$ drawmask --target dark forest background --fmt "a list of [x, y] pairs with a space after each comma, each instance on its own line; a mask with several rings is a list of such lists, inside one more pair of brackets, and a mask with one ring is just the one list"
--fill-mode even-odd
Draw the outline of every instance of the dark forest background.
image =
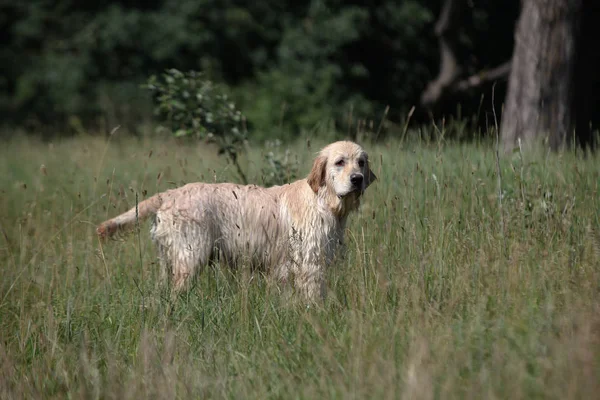
[[[30, 130], [67, 133], [82, 129], [108, 132], [117, 124], [136, 134], [141, 122], [150, 120], [152, 107], [149, 93], [140, 87], [151, 76], [170, 68], [200, 71], [226, 91], [247, 118], [251, 134], [258, 139], [272, 137], [287, 138], [323, 125], [342, 131], [350, 130], [361, 120], [379, 122], [386, 115], [385, 132], [393, 134], [399, 132], [413, 105], [412, 121], [426, 123], [433, 119], [464, 120], [479, 127], [490, 124], [493, 86], [496, 111], [500, 115], [506, 94], [508, 72], [470, 86], [468, 78], [510, 63], [513, 52], [516, 24], [520, 14], [520, 0], [492, 1], [378, 0], [367, 2], [348, 0], [277, 1], [269, 0], [121, 0], [89, 2], [69, 0], [30, 0], [19, 2], [3, 2], [0, 6], [0, 118], [5, 126], [16, 126]], [[441, 69], [439, 25], [445, 8], [453, 3], [462, 3], [453, 18], [452, 53], [461, 66], [456, 76], [465, 80], [458, 90], [425, 102], [424, 94]]]

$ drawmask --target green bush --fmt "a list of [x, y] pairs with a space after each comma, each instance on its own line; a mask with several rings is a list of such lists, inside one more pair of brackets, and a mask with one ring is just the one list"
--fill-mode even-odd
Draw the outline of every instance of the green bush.
[[264, 160], [265, 164], [261, 171], [262, 173], [263, 184], [266, 186], [281, 185], [294, 181], [299, 177], [300, 163], [297, 156], [292, 157], [291, 153], [289, 149], [282, 151], [282, 143], [279, 139], [272, 141], [267, 141], [265, 144], [266, 153], [264, 155]]
[[[185, 137], [198, 139], [217, 144], [218, 154], [224, 156], [232, 163], [243, 182], [249, 183], [243, 168], [239, 162], [239, 158], [245, 151], [249, 136], [244, 117], [242, 113], [224, 92], [224, 88], [205, 78], [205, 74], [195, 71], [182, 72], [176, 69], [170, 69], [159, 75], [152, 75], [143, 87], [151, 92], [155, 107], [154, 111], [160, 122], [156, 129], [159, 133], [166, 131], [176, 137]], [[289, 150], [282, 151], [282, 142], [278, 140], [265, 142], [264, 165], [262, 169], [263, 184], [267, 186], [280, 185], [294, 180], [298, 177], [299, 161], [297, 157], [292, 159]]]
[[[140, 120], [150, 115], [151, 106], [138, 86], [151, 74], [159, 74], [167, 68], [203, 71], [208, 79], [229, 86], [251, 122], [255, 137], [260, 139], [289, 138], [305, 130], [313, 132], [323, 122], [345, 132], [350, 121], [360, 119], [379, 119], [386, 106], [390, 106], [389, 118], [397, 123], [418, 100], [424, 85], [438, 73], [439, 49], [432, 28], [439, 13], [440, 2], [431, 0], [379, 0], [363, 4], [354, 1], [314, 0], [303, 2], [264, 0], [150, 0], [146, 2], [115, 0], [92, 3], [57, 0], [30, 0], [0, 4], [0, 31], [5, 45], [0, 50], [0, 115], [4, 123], [22, 124], [31, 120], [39, 126], [65, 122], [76, 115], [86, 128], [97, 123], [109, 129], [118, 124], [132, 130]], [[482, 0], [464, 9], [458, 54], [468, 73], [497, 65], [511, 56], [514, 23], [518, 10], [519, 1], [497, 2]], [[464, 107], [463, 116], [478, 109], [481, 92], [465, 95], [474, 104], [475, 110]]]
[[194, 71], [182, 72], [175, 69], [170, 69], [159, 76], [152, 75], [145, 86], [152, 94], [155, 105], [155, 113], [166, 126], [160, 125], [159, 130], [167, 129], [177, 137], [193, 137], [216, 143], [219, 149], [219, 154], [227, 157], [234, 165], [243, 181], [247, 184], [247, 179], [239, 163], [239, 156], [244, 150], [244, 146], [247, 140], [247, 131], [244, 125], [244, 117], [235, 105], [221, 89], [212, 82], [204, 77], [202, 73]]

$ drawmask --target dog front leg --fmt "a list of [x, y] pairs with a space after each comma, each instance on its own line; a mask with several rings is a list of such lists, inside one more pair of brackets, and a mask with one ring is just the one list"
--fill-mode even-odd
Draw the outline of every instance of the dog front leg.
[[322, 267], [318, 265], [303, 265], [294, 278], [296, 288], [308, 301], [315, 302], [319, 300], [324, 301], [326, 297], [325, 275]]

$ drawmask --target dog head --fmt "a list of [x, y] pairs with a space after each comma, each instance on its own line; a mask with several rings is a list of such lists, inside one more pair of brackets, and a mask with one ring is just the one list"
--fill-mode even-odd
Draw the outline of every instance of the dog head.
[[377, 178], [369, 166], [368, 154], [358, 144], [348, 141], [339, 141], [331, 144], [322, 149], [314, 162], [313, 167], [306, 180], [314, 192], [330, 198], [330, 203], [335, 203], [345, 209], [352, 209], [357, 207], [360, 196]]

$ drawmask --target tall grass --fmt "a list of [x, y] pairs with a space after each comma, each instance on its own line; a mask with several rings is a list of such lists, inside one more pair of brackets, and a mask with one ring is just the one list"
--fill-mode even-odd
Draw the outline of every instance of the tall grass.
[[[119, 138], [118, 134], [110, 140], [83, 137], [47, 143], [21, 137], [4, 144], [0, 159], [0, 189], [0, 398], [426, 398], [593, 398], [600, 392], [600, 235], [598, 190], [600, 166], [596, 157], [581, 159], [574, 154], [520, 153], [501, 158], [503, 208], [498, 207], [497, 169], [493, 145], [445, 143], [405, 144], [392, 140], [378, 144], [366, 144], [378, 181], [368, 190], [361, 211], [352, 217], [346, 236], [347, 255], [329, 270], [330, 295], [324, 306], [307, 308], [286, 290], [269, 287], [260, 276], [207, 267], [191, 291], [177, 299], [172, 309], [167, 291], [156, 283], [159, 272], [145, 222], [139, 236], [102, 245], [95, 236], [95, 224], [135, 205], [135, 199], [191, 181], [227, 181], [236, 175], [210, 148], [178, 144], [174, 141]], [[322, 143], [297, 142], [292, 149], [308, 173], [311, 158]], [[246, 162], [249, 181], [260, 182], [261, 149], [253, 149]]]

